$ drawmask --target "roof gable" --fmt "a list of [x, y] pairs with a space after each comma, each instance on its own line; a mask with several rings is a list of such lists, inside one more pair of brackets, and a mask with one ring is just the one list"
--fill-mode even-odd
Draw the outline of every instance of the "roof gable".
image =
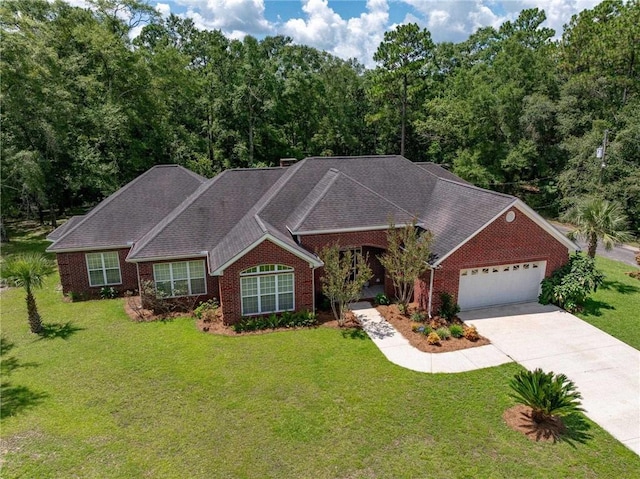
[[308, 234], [321, 231], [368, 227], [377, 227], [386, 225], [391, 221], [397, 224], [406, 224], [412, 221], [413, 215], [347, 175], [331, 167], [323, 177], [294, 211], [287, 221], [287, 225], [293, 234]]
[[79, 249], [118, 247], [129, 245], [136, 241], [165, 217], [188, 196], [206, 180], [204, 178], [182, 167], [175, 165], [160, 165], [152, 168], [129, 183], [104, 200], [81, 219], [63, 230], [62, 235], [53, 234], [54, 242], [47, 251], [61, 251]]
[[261, 199], [285, 172], [285, 168], [266, 168], [262, 169], [247, 169], [227, 170], [207, 182], [144, 236], [129, 254], [128, 259], [138, 261], [177, 255], [201, 254], [205, 251], [212, 251], [240, 223], [250, 210], [254, 209]]

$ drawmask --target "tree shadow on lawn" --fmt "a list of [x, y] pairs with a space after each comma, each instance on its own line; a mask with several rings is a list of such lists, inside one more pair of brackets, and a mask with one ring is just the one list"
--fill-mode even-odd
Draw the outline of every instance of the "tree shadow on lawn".
[[51, 339], [60, 338], [65, 340], [77, 332], [86, 329], [72, 324], [72, 322], [63, 323], [49, 323], [43, 324], [43, 328], [41, 333], [39, 335], [41, 339]]
[[4, 382], [0, 384], [0, 394], [2, 399], [0, 403], [0, 419], [4, 419], [8, 417], [13, 416], [25, 410], [36, 406], [49, 396], [47, 393], [34, 391], [24, 386], [15, 386], [8, 382]]
[[588, 432], [591, 428], [591, 427], [582, 414], [571, 414], [563, 418], [563, 421], [567, 431], [558, 438], [559, 441], [564, 442], [576, 449], [576, 443], [584, 444], [594, 437]]
[[[14, 386], [8, 381], [2, 381], [0, 384], [0, 419], [15, 415], [23, 410], [34, 406], [38, 404], [49, 395], [41, 392], [35, 392], [24, 386]], [[10, 376], [16, 369], [30, 367], [37, 367], [38, 363], [23, 363], [13, 356], [5, 357], [15, 346], [15, 345], [4, 337], [0, 337], [0, 355], [2, 359], [0, 366], [0, 373], [4, 379]]]
[[640, 287], [633, 285], [629, 285], [616, 280], [609, 281], [605, 279], [600, 287], [608, 290], [612, 289], [616, 290], [619, 294], [629, 294], [636, 293], [640, 292]]
[[615, 307], [606, 302], [594, 300], [589, 297], [585, 302], [583, 306], [581, 311], [584, 315], [589, 316], [602, 316], [602, 310], [615, 310]]
[[348, 328], [343, 330], [342, 329], [342, 334], [343, 338], [350, 339], [355, 339], [364, 340], [368, 339], [368, 336], [366, 332], [360, 328]]
[[575, 449], [577, 444], [585, 444], [594, 437], [588, 431], [592, 428], [581, 413], [573, 413], [562, 418], [554, 416], [548, 417], [540, 423], [537, 423], [532, 419], [531, 408], [521, 405], [517, 405], [504, 412], [503, 417], [509, 426], [515, 430], [522, 433], [532, 440], [539, 442], [565, 442]]

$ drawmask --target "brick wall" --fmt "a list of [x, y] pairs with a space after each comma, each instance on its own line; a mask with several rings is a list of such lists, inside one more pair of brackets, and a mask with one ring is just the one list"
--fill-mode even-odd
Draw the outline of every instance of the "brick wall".
[[[363, 254], [369, 253], [369, 261], [374, 277], [371, 284], [378, 284], [375, 279], [380, 279], [380, 282], [384, 282], [385, 292], [389, 297], [394, 297], [394, 291], [392, 281], [384, 274], [384, 269], [376, 257], [388, 248], [387, 236], [387, 232], [385, 228], [384, 230], [349, 232], [300, 236], [300, 244], [308, 250], [317, 254], [323, 247], [332, 245], [338, 243], [340, 247], [345, 249], [349, 248], [362, 247]], [[321, 293], [321, 283], [320, 279], [324, 272], [324, 268], [320, 268], [315, 271], [315, 283], [316, 293]]]
[[224, 322], [231, 325], [242, 318], [240, 283], [240, 272], [252, 267], [264, 264], [283, 264], [294, 268], [295, 282], [295, 307], [297, 311], [313, 309], [313, 299], [312, 270], [308, 262], [285, 250], [270, 241], [266, 240], [225, 269], [223, 275], [219, 277], [220, 287], [220, 299], [224, 314]]
[[[63, 294], [75, 293], [81, 296], [86, 296], [92, 298], [98, 298], [102, 286], [90, 287], [86, 259], [86, 253], [97, 252], [107, 252], [107, 250], [96, 251], [57, 253], [56, 258], [58, 265]], [[133, 290], [138, 288], [136, 265], [125, 261], [129, 252], [129, 248], [123, 248], [125, 249], [113, 250], [118, 252], [121, 274], [122, 284], [118, 285], [113, 285], [121, 294], [128, 290]]]
[[150, 262], [144, 262], [138, 263], [138, 269], [141, 283], [143, 281], [149, 281], [154, 282], [153, 265], [159, 263], [167, 263], [184, 261], [205, 260], [206, 294], [195, 297], [190, 297], [196, 305], [200, 302], [209, 300], [214, 298], [218, 300], [220, 299], [219, 283], [218, 278], [208, 274], [207, 260], [201, 257], [196, 257], [192, 258], [189, 258], [177, 260], [173, 260]]
[[[518, 209], [512, 208], [516, 215], [515, 219], [511, 224], [505, 221], [506, 212], [445, 260], [434, 273], [432, 311], [434, 315], [439, 306], [439, 296], [443, 291], [452, 294], [457, 301], [460, 269], [533, 261], [547, 261], [545, 276], [547, 277], [555, 270], [568, 261], [568, 248], [540, 227]], [[416, 297], [421, 307], [426, 309], [428, 302], [429, 270], [415, 286]]]

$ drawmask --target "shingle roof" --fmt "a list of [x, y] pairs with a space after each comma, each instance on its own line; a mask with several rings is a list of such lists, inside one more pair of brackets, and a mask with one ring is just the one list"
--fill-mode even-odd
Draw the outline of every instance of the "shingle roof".
[[47, 236], [46, 239], [53, 242], [57, 240], [65, 234], [69, 230], [80, 221], [84, 219], [86, 215], [77, 215], [71, 217], [64, 223], [58, 227]]
[[455, 248], [506, 208], [518, 200], [514, 197], [482, 189], [469, 184], [440, 179], [433, 191], [422, 226], [432, 232], [434, 236], [432, 247], [433, 260], [438, 260]]
[[293, 234], [308, 234], [312, 231], [387, 226], [390, 220], [397, 224], [407, 224], [412, 222], [413, 215], [347, 175], [332, 167], [287, 219], [287, 225]]
[[187, 197], [204, 182], [204, 178], [182, 167], [175, 165], [160, 165], [152, 168], [104, 200], [80, 220], [78, 220], [58, 234], [54, 230], [53, 239], [57, 238], [47, 251], [62, 251], [70, 249], [118, 247], [126, 245], [139, 239], [150, 229], [159, 223]]
[[471, 184], [451, 172], [440, 165], [430, 162], [415, 162], [414, 164], [419, 166], [427, 171], [440, 178], [446, 179], [457, 182], [465, 184]]
[[[441, 258], [459, 245], [507, 207], [515, 202], [516, 198], [472, 186], [437, 165], [414, 163], [400, 156], [365, 156], [361, 157], [314, 157], [303, 160], [287, 168], [273, 168], [228, 170], [208, 181], [193, 177], [191, 189], [182, 184], [176, 189], [186, 192], [171, 210], [156, 211], [151, 201], [134, 201], [126, 191], [135, 181], [106, 200], [73, 228], [66, 232], [53, 246], [69, 237], [69, 242], [77, 236], [86, 240], [94, 238], [96, 225], [101, 225], [103, 230], [115, 229], [107, 237], [130, 238], [136, 242], [127, 259], [135, 261], [196, 255], [208, 253], [211, 272], [223, 266], [251, 246], [268, 237], [276, 240], [294, 253], [317, 263], [317, 258], [297, 243], [294, 236], [312, 232], [385, 226], [391, 216], [396, 224], [408, 223], [415, 217], [421, 226], [434, 234], [433, 250], [435, 259]], [[127, 225], [132, 214], [139, 218], [153, 217], [137, 236], [122, 233], [118, 221], [125, 217]], [[165, 176], [153, 177], [152, 170], [136, 180], [159, 195], [162, 189], [151, 185], [155, 180], [166, 181]], [[108, 216], [94, 213], [116, 207], [123, 209], [120, 215], [110, 214], [117, 222], [108, 226]], [[165, 187], [176, 190], [173, 183]], [[133, 205], [145, 205], [136, 209]]]

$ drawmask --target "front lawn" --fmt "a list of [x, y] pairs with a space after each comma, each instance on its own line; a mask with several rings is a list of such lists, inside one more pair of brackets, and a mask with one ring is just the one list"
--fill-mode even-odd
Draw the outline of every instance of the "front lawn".
[[[592, 422], [567, 441], [555, 444], [535, 443], [506, 426], [501, 414], [515, 403], [508, 396], [508, 381], [520, 367], [515, 364], [460, 374], [421, 374], [390, 364], [370, 340], [327, 327], [243, 337], [223, 337], [199, 332], [189, 317], [166, 322], [134, 323], [124, 313], [122, 299], [73, 303], [63, 303], [56, 274], [35, 294], [49, 337], [42, 340], [28, 332], [23, 290], [13, 289], [0, 293], [2, 332], [16, 346], [3, 357], [1, 443], [3, 477], [161, 478], [270, 477], [284, 478], [519, 477], [639, 477], [640, 459]], [[623, 310], [618, 302], [635, 296], [623, 292], [635, 284], [613, 275], [601, 264], [612, 283], [597, 293], [615, 308], [586, 319], [603, 319]], [[36, 230], [15, 240], [10, 251], [42, 250], [41, 236]], [[621, 325], [619, 338], [630, 337], [633, 328]]]
[[306, 478], [369, 477], [632, 477], [640, 474], [640, 459], [591, 422], [587, 442], [535, 443], [505, 425], [501, 414], [514, 403], [508, 396], [508, 379], [520, 368], [514, 364], [455, 375], [434, 375], [411, 372], [390, 364], [371, 341], [325, 328], [243, 337], [220, 337], [199, 332], [191, 319], [183, 318], [167, 322], [134, 323], [123, 313], [123, 299], [64, 304], [57, 288], [58, 278], [53, 276], [36, 296], [45, 323], [57, 323], [49, 339], [38, 339], [28, 332], [23, 292], [17, 288], [1, 293], [3, 333], [17, 345], [9, 354], [22, 364], [3, 380], [3, 409], [10, 404], [13, 415], [2, 419], [3, 477], [122, 477], [287, 477]]
[[598, 291], [592, 294], [586, 303], [583, 311], [576, 314], [582, 319], [637, 349], [640, 349], [640, 281], [625, 274], [638, 269], [624, 263], [596, 256], [596, 267], [605, 274], [605, 281]]

